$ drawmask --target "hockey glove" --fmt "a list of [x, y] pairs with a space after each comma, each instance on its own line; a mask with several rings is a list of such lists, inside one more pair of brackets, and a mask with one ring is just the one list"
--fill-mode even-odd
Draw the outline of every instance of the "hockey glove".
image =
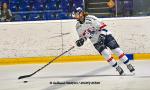
[[79, 47], [83, 45], [84, 43], [84, 39], [82, 38], [76, 41], [76, 45]]

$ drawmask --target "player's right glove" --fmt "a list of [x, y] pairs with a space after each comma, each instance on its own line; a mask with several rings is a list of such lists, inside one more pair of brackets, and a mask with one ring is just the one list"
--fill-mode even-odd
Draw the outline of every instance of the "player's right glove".
[[84, 40], [85, 39], [81, 38], [80, 39], [76, 41], [76, 45], [79, 47], [83, 45], [84, 44]]

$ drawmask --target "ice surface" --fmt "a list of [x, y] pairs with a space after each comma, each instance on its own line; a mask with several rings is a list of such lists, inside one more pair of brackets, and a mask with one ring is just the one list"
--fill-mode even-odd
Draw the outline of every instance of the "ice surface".
[[[139, 61], [133, 61], [132, 63], [135, 67], [136, 71], [134, 76], [119, 76], [115, 69], [110, 66], [107, 62], [97, 62], [77, 63], [66, 63], [52, 64], [47, 67], [35, 75], [29, 78], [18, 80], [17, 78], [20, 76], [30, 74], [41, 67], [43, 64], [23, 65], [2, 66], [0, 66], [0, 90], [150, 90], [150, 60], [146, 61], [143, 60]], [[73, 85], [67, 84], [54, 84], [54, 81], [55, 82], [75, 82], [79, 84], [71, 84]], [[82, 84], [79, 82], [98, 82], [101, 84], [91, 84], [93, 85], [86, 84]], [[129, 74], [129, 72], [125, 65], [121, 64], [121, 65], [126, 73]], [[23, 81], [26, 81], [27, 79], [28, 83], [23, 83]], [[51, 81], [53, 84], [50, 84]]]

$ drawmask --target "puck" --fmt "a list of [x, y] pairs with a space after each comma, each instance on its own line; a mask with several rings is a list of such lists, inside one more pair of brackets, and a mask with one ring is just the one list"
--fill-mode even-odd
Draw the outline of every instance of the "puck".
[[27, 83], [29, 81], [24, 81], [24, 83]]

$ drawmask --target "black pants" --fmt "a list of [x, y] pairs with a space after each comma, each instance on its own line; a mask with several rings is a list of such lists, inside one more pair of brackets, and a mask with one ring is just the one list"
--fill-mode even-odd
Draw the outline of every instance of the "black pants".
[[118, 43], [117, 42], [114, 37], [110, 34], [111, 35], [106, 35], [100, 34], [98, 41], [95, 45], [94, 43], [94, 47], [99, 51], [100, 54], [104, 49], [108, 48], [107, 47], [111, 49], [115, 49], [119, 47]]

